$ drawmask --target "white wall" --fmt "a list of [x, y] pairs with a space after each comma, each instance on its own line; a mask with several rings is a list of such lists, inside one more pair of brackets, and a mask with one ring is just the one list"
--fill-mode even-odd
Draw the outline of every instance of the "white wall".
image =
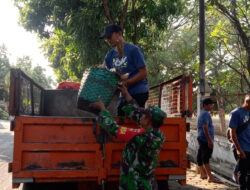
[[[210, 159], [210, 165], [211, 167], [215, 172], [227, 177], [231, 178], [236, 161], [235, 161], [232, 150], [231, 145], [225, 137], [217, 136], [215, 136], [214, 144], [214, 148], [212, 156], [212, 159]], [[197, 132], [197, 131], [192, 130], [189, 132], [187, 132], [187, 139], [189, 143], [188, 147], [188, 151], [187, 153], [191, 160], [197, 163], [196, 160], [197, 153], [198, 149]]]

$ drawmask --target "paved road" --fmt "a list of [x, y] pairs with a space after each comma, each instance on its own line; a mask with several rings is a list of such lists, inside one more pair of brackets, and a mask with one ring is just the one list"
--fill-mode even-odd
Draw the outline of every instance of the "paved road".
[[[13, 132], [9, 132], [9, 122], [4, 121], [0, 120], [0, 174], [1, 172], [0, 179], [0, 190], [12, 190], [12, 184], [11, 173], [8, 173], [8, 163], [12, 161], [13, 147]], [[199, 179], [199, 176], [196, 171], [196, 166], [192, 164], [191, 170], [190, 168], [187, 172], [187, 185], [183, 186], [180, 185], [176, 182], [170, 182], [169, 185], [169, 189], [172, 190], [183, 189], [196, 190], [201, 189], [206, 190], [210, 189], [225, 190], [232, 190], [236, 189], [235, 187], [225, 184], [217, 184], [209, 183], [205, 180], [203, 180]], [[18, 190], [22, 189], [22, 185], [18, 189]]]
[[[0, 180], [0, 190], [11, 190], [12, 188], [12, 184], [11, 173], [8, 173], [8, 163], [12, 161], [13, 147], [13, 132], [10, 132], [9, 127], [9, 122], [0, 120], [0, 171], [1, 175]], [[18, 188], [21, 189], [21, 188], [22, 187]]]

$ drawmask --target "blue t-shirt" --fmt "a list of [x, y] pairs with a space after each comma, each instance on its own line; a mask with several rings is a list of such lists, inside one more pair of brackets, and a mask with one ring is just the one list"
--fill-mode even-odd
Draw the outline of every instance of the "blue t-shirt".
[[200, 114], [198, 118], [197, 129], [198, 127], [198, 135], [197, 139], [202, 141], [204, 142], [208, 142], [207, 138], [206, 137], [202, 126], [207, 123], [208, 127], [209, 134], [212, 140], [214, 140], [214, 128], [210, 114], [205, 110], [201, 110]]
[[[108, 52], [104, 60], [108, 69], [114, 69], [116, 65], [117, 66], [123, 74], [128, 73], [129, 73], [129, 75], [128, 79], [132, 78], [133, 77], [139, 72], [139, 68], [146, 66], [146, 65], [143, 54], [141, 50], [141, 49], [134, 45], [129, 43], [126, 43], [124, 47], [124, 54], [121, 60], [118, 59], [118, 53], [117, 48], [114, 48]], [[145, 78], [140, 81], [128, 87], [128, 92], [132, 95], [143, 93], [145, 93], [149, 91], [148, 84], [148, 80]]]
[[[235, 109], [231, 112], [231, 115], [229, 123], [229, 127], [232, 128], [236, 128], [240, 126], [246, 122], [247, 122], [250, 116], [250, 111], [244, 109], [240, 107]], [[237, 135], [240, 146], [244, 151], [250, 152], [250, 124], [248, 124], [247, 128], [242, 131], [242, 132]]]

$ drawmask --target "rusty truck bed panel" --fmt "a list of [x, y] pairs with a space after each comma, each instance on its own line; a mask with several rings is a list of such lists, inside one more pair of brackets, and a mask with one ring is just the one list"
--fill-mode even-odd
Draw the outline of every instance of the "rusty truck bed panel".
[[[118, 180], [121, 158], [121, 154], [125, 144], [117, 141], [105, 143], [103, 146], [97, 141], [96, 134], [93, 130], [93, 121], [79, 118], [65, 118], [35, 117], [19, 116], [15, 118], [14, 139], [14, 146], [13, 173], [13, 178], [32, 178], [36, 181], [82, 181], [86, 181], [106, 179], [107, 181]], [[162, 148], [159, 158], [156, 173], [158, 179], [166, 179], [168, 175], [185, 175], [187, 164], [186, 155], [185, 118], [168, 118], [161, 128], [167, 139]], [[130, 127], [134, 127], [135, 123], [130, 120], [125, 120], [124, 126]], [[97, 125], [97, 134], [99, 129]]]

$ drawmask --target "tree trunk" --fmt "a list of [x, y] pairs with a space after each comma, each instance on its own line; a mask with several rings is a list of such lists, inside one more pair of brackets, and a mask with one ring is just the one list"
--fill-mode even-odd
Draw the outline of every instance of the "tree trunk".
[[225, 116], [225, 112], [223, 108], [223, 98], [217, 90], [216, 95], [217, 93], [217, 99], [218, 111], [220, 122], [220, 130], [221, 134], [226, 134], [227, 127], [226, 126]]
[[219, 83], [218, 86], [216, 88], [216, 96], [218, 109], [218, 113], [220, 121], [220, 131], [222, 135], [225, 134], [226, 134], [226, 130], [227, 130], [226, 126], [225, 117], [225, 111], [223, 107], [223, 99], [224, 99], [221, 95], [221, 87]]
[[136, 0], [132, 0], [132, 5], [133, 19], [134, 31], [133, 42], [136, 46], [138, 40], [137, 31], [137, 21], [135, 11], [135, 6]]
[[102, 0], [103, 2], [103, 4], [105, 12], [106, 17], [109, 22], [109, 24], [113, 24], [114, 23], [110, 15], [110, 13], [108, 5], [106, 0]]
[[[219, 82], [216, 87], [216, 91], [217, 101], [218, 111], [220, 122], [220, 131], [222, 135], [226, 134], [226, 130], [227, 130], [226, 126], [225, 117], [225, 111], [223, 107], [223, 102], [224, 98], [221, 95], [221, 86]], [[223, 53], [220, 50], [219, 55], [220, 59], [219, 63], [215, 66], [215, 75], [217, 79], [219, 76], [219, 70], [222, 65], [223, 65], [223, 61], [221, 61], [225, 58], [224, 57]]]
[[125, 19], [127, 12], [127, 11], [129, 0], [126, 0], [123, 10], [122, 15], [120, 20], [120, 24], [121, 28], [123, 28]]
[[250, 75], [250, 47], [248, 47], [246, 51], [247, 59], [247, 66], [249, 77]]

